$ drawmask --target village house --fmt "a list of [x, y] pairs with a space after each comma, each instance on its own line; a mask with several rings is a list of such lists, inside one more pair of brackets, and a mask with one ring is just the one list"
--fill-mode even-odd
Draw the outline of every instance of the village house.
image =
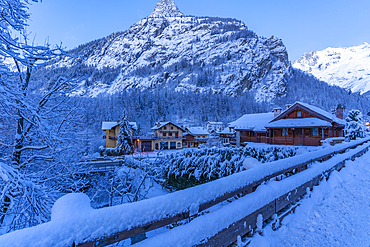
[[155, 133], [155, 136], [153, 141], [153, 145], [154, 149], [158, 150], [161, 149], [182, 149], [183, 135], [184, 132], [187, 132], [182, 127], [175, 124], [169, 121], [167, 122], [160, 122], [155, 125], [152, 129]]
[[224, 126], [222, 122], [207, 122], [206, 126], [208, 133], [213, 134], [211, 133], [220, 132], [224, 129]]
[[343, 131], [345, 124], [343, 117], [343, 108], [339, 105], [336, 111], [336, 116], [330, 113], [317, 107], [301, 102], [297, 102], [292, 105], [289, 105], [285, 111], [280, 108], [275, 108], [272, 113], [248, 114], [229, 124], [229, 127], [236, 131], [236, 146], [244, 145], [248, 142], [253, 142], [275, 144], [313, 146], [319, 146], [324, 139], [335, 137], [343, 137]]
[[202, 127], [187, 127], [186, 130], [187, 133], [184, 133], [184, 137], [183, 144], [184, 147], [197, 147], [201, 144], [206, 142], [209, 136], [209, 132]]
[[345, 122], [343, 119], [343, 108], [339, 105], [336, 110], [336, 116], [320, 108], [301, 102], [296, 102], [286, 110], [278, 115], [269, 123], [265, 126], [268, 132], [269, 139], [269, 143], [274, 144], [295, 145], [314, 146], [318, 146], [321, 144], [321, 140], [334, 137], [344, 137], [344, 132]]
[[[103, 138], [106, 139], [106, 148], [112, 148], [116, 147], [116, 143], [119, 132], [119, 121], [115, 122], [103, 122], [102, 125], [102, 130], [105, 131], [105, 136], [104, 134]], [[136, 122], [129, 122], [129, 124], [131, 128], [130, 133], [131, 131], [131, 136], [133, 136], [135, 135], [135, 131], [137, 131], [137, 126]]]
[[220, 137], [224, 145], [231, 144], [235, 145], [236, 143], [236, 139], [235, 141], [236, 134], [235, 129], [229, 126], [230, 127], [227, 127], [223, 130], [220, 132], [218, 132], [218, 134]]

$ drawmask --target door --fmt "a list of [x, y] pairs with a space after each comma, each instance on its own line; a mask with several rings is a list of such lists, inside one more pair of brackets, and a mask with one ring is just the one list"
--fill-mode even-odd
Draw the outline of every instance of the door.
[[152, 142], [150, 141], [142, 141], [142, 151], [146, 152], [151, 151], [152, 151]]

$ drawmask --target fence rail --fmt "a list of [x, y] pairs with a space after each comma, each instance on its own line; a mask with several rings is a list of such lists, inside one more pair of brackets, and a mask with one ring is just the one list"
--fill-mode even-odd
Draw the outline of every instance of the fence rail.
[[[251, 183], [248, 183], [243, 187], [225, 194], [210, 201], [200, 204], [197, 213], [204, 211], [217, 204], [241, 194], [245, 195], [254, 192], [256, 188], [264, 182], [281, 175], [285, 174], [294, 170], [302, 171], [307, 169], [307, 165], [317, 161], [324, 161], [329, 159], [336, 154], [343, 153], [347, 150], [358, 146], [368, 141], [367, 139], [366, 141], [328, 153], [319, 156], [306, 161], [275, 172], [258, 180]], [[136, 227], [128, 231], [124, 231], [113, 235], [103, 239], [95, 240], [85, 243], [78, 244], [79, 247], [99, 246], [103, 246], [121, 241], [128, 238], [154, 230], [159, 228], [188, 218], [195, 215], [191, 214], [189, 209], [189, 211], [181, 213], [172, 217], [165, 218], [154, 222], [149, 222], [144, 225]], [[260, 210], [266, 216], [271, 211], [273, 214], [280, 210], [289, 204], [291, 200], [287, 201], [280, 198], [276, 202], [272, 202]], [[297, 193], [293, 193], [294, 197], [289, 197], [294, 201], [296, 197], [300, 197], [303, 191], [305, 194], [305, 188], [316, 185], [322, 178], [321, 174], [313, 181], [308, 184], [303, 185], [297, 189]], [[212, 243], [217, 240], [217, 242], [223, 242], [222, 239], [217, 238], [209, 240], [209, 244], [203, 244], [199, 246], [216, 246]], [[248, 220], [253, 229], [255, 226], [255, 218], [252, 221]], [[239, 224], [237, 222], [234, 227], [237, 229]], [[246, 219], [241, 219], [241, 222], [246, 222]], [[248, 218], [252, 218], [255, 216], [247, 216]], [[228, 228], [228, 231], [232, 232], [234, 231]], [[220, 236], [224, 236], [224, 233], [220, 233]], [[282, 198], [287, 198], [285, 194]], [[273, 205], [277, 204], [277, 207], [273, 207]], [[256, 212], [257, 215], [261, 212]], [[237, 239], [236, 238], [229, 238], [231, 239]], [[97, 246], [96, 243], [100, 243]]]
[[[163, 196], [134, 203], [121, 205], [109, 208], [94, 210], [95, 215], [94, 222], [100, 229], [98, 237], [96, 233], [97, 229], [91, 229], [91, 233], [85, 231], [83, 236], [79, 235], [79, 240], [72, 240], [69, 246], [105, 246], [183, 220], [193, 216], [221, 202], [239, 195], [253, 196], [257, 193], [252, 193], [261, 184], [271, 179], [295, 170], [299, 172], [306, 170], [308, 164], [315, 162], [328, 160], [337, 154], [341, 154], [332, 159], [336, 162], [323, 172], [319, 172], [314, 178], [280, 195], [272, 201], [267, 202], [246, 216], [236, 220], [231, 224], [225, 226], [213, 236], [208, 236], [208, 241], [198, 242], [198, 246], [225, 246], [236, 240], [236, 236], [245, 234], [251, 229], [244, 226], [248, 225], [253, 229], [256, 225], [256, 218], [258, 214], [262, 214], [265, 220], [300, 197], [306, 192], [306, 188], [316, 185], [333, 169], [340, 169], [344, 164], [345, 160], [361, 154], [369, 148], [368, 143], [365, 148], [359, 147], [360, 151], [354, 150], [344, 153], [348, 150], [353, 149], [369, 141], [370, 137], [350, 143], [346, 143], [305, 154], [300, 155], [285, 159], [263, 164], [246, 171], [242, 172], [191, 188]], [[107, 222], [106, 218], [99, 214], [100, 210], [115, 212], [117, 216], [115, 220], [124, 219], [129, 223], [115, 222], [116, 226], [111, 225], [113, 221]], [[45, 224], [33, 228], [33, 234], [26, 232], [30, 238], [37, 238], [38, 229], [42, 230]], [[104, 232], [105, 228], [118, 229], [113, 235], [108, 230]], [[72, 235], [64, 236], [64, 239], [73, 239], [73, 231], [67, 231]], [[140, 215], [140, 217], [128, 218], [132, 215]], [[236, 201], [242, 201], [246, 196]], [[172, 205], [166, 205], [172, 201]], [[150, 208], [150, 212], [144, 211]], [[280, 182], [284, 183], [285, 178]], [[121, 217], [119, 214], [126, 214]], [[151, 240], [147, 239], [143, 243]]]

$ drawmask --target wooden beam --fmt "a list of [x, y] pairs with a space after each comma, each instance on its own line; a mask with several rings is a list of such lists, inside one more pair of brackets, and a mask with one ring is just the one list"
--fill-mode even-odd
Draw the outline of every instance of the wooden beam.
[[305, 137], [304, 132], [304, 128], [302, 128], [302, 146], [304, 146], [304, 139]]

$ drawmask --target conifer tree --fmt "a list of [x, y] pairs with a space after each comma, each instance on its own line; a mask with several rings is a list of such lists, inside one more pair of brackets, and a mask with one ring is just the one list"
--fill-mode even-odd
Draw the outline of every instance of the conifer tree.
[[356, 138], [363, 138], [365, 135], [365, 127], [362, 114], [359, 110], [350, 110], [346, 119], [346, 125], [344, 130], [345, 134], [345, 137], [347, 141], [352, 140], [356, 140]]
[[133, 152], [133, 143], [131, 133], [131, 127], [128, 120], [127, 119], [127, 114], [125, 110], [124, 110], [119, 123], [120, 127], [119, 128], [119, 134], [117, 138], [117, 150], [119, 154], [132, 154]]

